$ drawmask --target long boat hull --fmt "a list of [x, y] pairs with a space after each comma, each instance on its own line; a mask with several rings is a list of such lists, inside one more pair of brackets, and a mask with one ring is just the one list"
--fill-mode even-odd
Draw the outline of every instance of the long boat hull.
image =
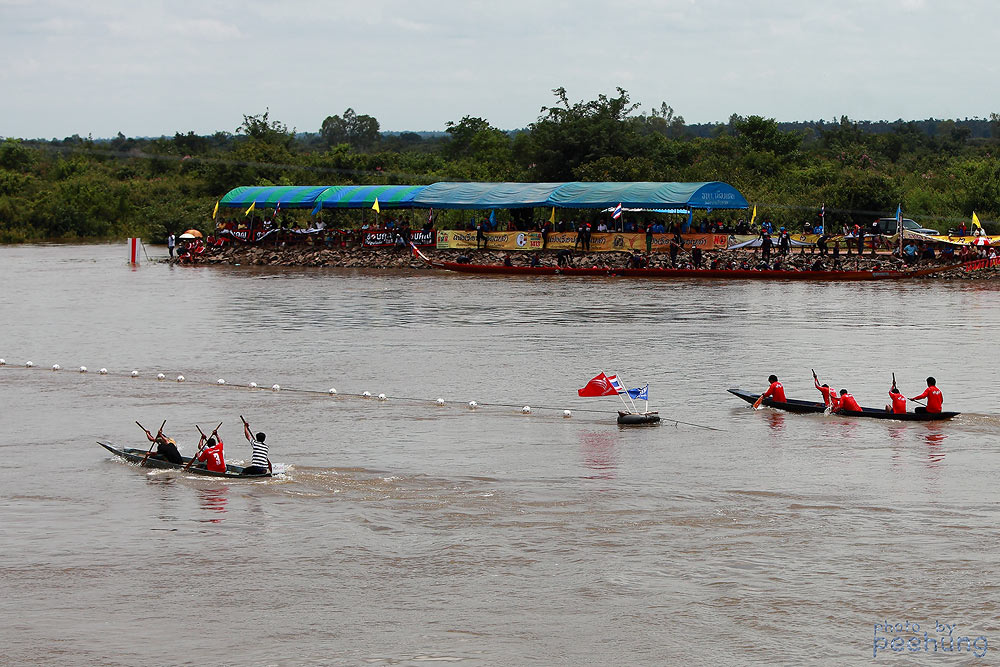
[[[938, 421], [950, 419], [960, 414], [959, 412], [921, 413], [912, 412], [904, 413], [891, 413], [882, 408], [875, 408], [863, 407], [861, 411], [838, 410], [836, 414], [842, 416], [893, 420], [902, 421]], [[766, 398], [762, 401], [762, 405], [794, 413], [825, 413], [826, 406], [823, 402], [788, 399], [784, 402], [776, 401], [770, 398]], [[753, 405], [760, 395], [737, 389], [728, 389], [730, 393]]]
[[716, 269], [620, 268], [582, 268], [543, 266], [526, 266], [484, 265], [437, 261], [428, 261], [433, 268], [465, 273], [505, 275], [550, 275], [575, 276], [612, 276], [634, 278], [681, 278], [759, 280], [861, 281], [909, 278], [912, 274], [896, 271], [808, 271]]
[[[143, 466], [148, 468], [183, 470], [191, 458], [186, 458], [184, 464], [175, 464], [152, 456], [146, 457], [147, 449], [120, 448], [111, 443], [98, 441], [97, 443], [112, 453], [132, 463], [142, 463], [145, 458]], [[227, 465], [227, 472], [210, 471], [205, 468], [203, 463], [196, 463], [184, 472], [205, 476], [224, 478], [249, 479], [267, 478], [273, 476], [269, 473], [261, 474], [243, 474], [244, 467], [232, 465]]]

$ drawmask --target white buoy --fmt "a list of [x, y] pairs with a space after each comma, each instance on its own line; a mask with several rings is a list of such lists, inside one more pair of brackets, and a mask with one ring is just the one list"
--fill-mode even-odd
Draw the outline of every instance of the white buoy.
[[30, 368], [34, 366], [33, 362], [29, 360], [25, 363], [26, 368]]
[[6, 360], [1, 358], [0, 359], [0, 366], [5, 366], [6, 364]]
[[165, 375], [162, 373], [158, 373], [157, 376], [157, 380], [163, 380], [165, 379]]
[[328, 392], [331, 395], [336, 395], [337, 393], [337, 392], [336, 388], [333, 388], [331, 387]]
[[86, 366], [82, 366], [79, 368], [79, 372], [81, 373], [85, 373], [87, 372], [87, 368]]
[[280, 391], [281, 388], [279, 384], [274, 384], [273, 386], [272, 384], [271, 390], [275, 392]]
[[139, 373], [137, 370], [132, 370], [130, 375], [134, 378], [134, 377], [138, 377]]
[[526, 405], [521, 408], [521, 412], [524, 414], [530, 414], [531, 412], [531, 407], [527, 405]]
[[474, 410], [478, 407], [478, 403], [474, 400], [473, 400], [468, 403], [469, 410], [470, 409]]
[[441, 406], [445, 405], [445, 400], [440, 397], [435, 400], [436, 405]]
[[369, 398], [371, 397], [371, 393], [368, 391], [363, 391], [362, 393], [362, 397], [365, 398]]
[[224, 379], [220, 378], [217, 380], [217, 384], [220, 385], [225, 385], [226, 383], [226, 381]]
[[388, 399], [387, 398], [386, 394], [382, 393], [380, 393], [377, 398], [378, 398], [379, 401], [385, 401]]
[[183, 382], [185, 381], [185, 377], [182, 375], [178, 375], [176, 379], [177, 382]]
[[107, 369], [102, 367], [99, 371], [99, 374], [103, 375], [107, 375], [108, 374], [108, 370]]
[[569, 409], [563, 411], [563, 417], [565, 418], [569, 418], [573, 415], [572, 414], [571, 410], [567, 410]]
[[248, 388], [250, 389], [254, 389], [258, 388], [258, 384], [255, 382], [251, 382], [248, 384]]
[[62, 367], [58, 364], [54, 364], [52, 367], [52, 370], [55, 371], [59, 371], [61, 368]]

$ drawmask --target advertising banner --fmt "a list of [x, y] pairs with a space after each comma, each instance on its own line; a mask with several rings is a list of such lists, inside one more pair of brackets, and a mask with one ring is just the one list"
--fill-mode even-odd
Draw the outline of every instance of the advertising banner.
[[[485, 248], [491, 250], [540, 250], [542, 245], [541, 232], [526, 232], [513, 231], [509, 232], [485, 232]], [[436, 246], [439, 249], [477, 249], [477, 232], [462, 230], [438, 230]], [[481, 239], [478, 246], [483, 249], [484, 243]]]

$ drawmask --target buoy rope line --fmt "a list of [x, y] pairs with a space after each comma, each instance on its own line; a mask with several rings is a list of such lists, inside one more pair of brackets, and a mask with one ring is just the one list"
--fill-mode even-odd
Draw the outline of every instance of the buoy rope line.
[[[154, 379], [160, 382], [169, 382], [259, 391], [285, 392], [317, 396], [358, 398], [383, 402], [391, 400], [419, 404], [431, 403], [439, 408], [449, 404], [442, 398], [432, 399], [394, 395], [390, 397], [383, 393], [374, 395], [367, 391], [359, 393], [340, 392], [333, 387], [325, 391], [321, 390], [286, 387], [276, 384], [267, 387], [254, 382], [243, 384], [233, 384], [221, 378], [213, 382], [205, 380], [187, 379], [183, 374], [171, 378], [162, 372], [152, 375], [133, 370], [129, 373], [116, 373], [102, 367], [96, 374], [110, 377]], [[530, 414], [536, 410], [561, 412], [564, 418], [572, 417], [573, 411], [554, 406], [534, 406], [499, 403], [480, 403], [474, 400], [467, 403], [466, 407], [471, 410], [487, 407], [520, 409], [521, 414]], [[661, 422], [672, 423], [676, 426], [683, 425], [706, 430], [725, 432], [725, 429], [693, 423], [661, 416]], [[9, 365], [5, 359], [0, 359], [0, 370], [45, 370], [28, 360], [23, 366]], [[606, 410], [579, 408], [574, 412], [607, 416], [618, 412], [610, 413]], [[58, 364], [50, 366], [51, 371], [73, 371]], [[85, 365], [75, 369], [81, 374], [91, 373]]]

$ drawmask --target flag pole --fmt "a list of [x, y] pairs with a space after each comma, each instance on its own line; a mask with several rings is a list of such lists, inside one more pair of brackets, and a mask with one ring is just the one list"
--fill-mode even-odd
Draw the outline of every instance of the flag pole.
[[[619, 397], [627, 411], [629, 411], [629, 407], [622, 395], [622, 394], [617, 392], [617, 389], [615, 394]], [[602, 370], [601, 373], [607, 377], [606, 371]], [[620, 376], [618, 376], [619, 383], [621, 381]]]
[[632, 407], [635, 413], [638, 414], [638, 409], [635, 404], [630, 394], [628, 394], [628, 390], [627, 385], [622, 378], [620, 374], [617, 374], [619, 380], [622, 384], [623, 388], [626, 388], [625, 394], [629, 396], [629, 402], [632, 402]]

